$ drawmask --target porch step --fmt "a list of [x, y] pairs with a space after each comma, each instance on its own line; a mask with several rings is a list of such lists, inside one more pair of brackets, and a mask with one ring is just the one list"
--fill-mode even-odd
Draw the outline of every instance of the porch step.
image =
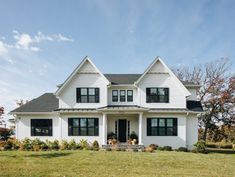
[[102, 149], [110, 149], [114, 148], [122, 150], [124, 149], [127, 150], [125, 149], [140, 150], [144, 150], [145, 148], [145, 146], [143, 145], [136, 145], [122, 144], [118, 144], [114, 145], [102, 145]]

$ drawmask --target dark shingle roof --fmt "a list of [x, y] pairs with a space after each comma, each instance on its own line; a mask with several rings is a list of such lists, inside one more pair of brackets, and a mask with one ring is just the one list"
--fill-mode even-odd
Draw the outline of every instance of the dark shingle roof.
[[[104, 75], [111, 83], [115, 85], [122, 84], [134, 84], [134, 82], [135, 82], [140, 78], [142, 74], [104, 74]], [[182, 85], [199, 85], [194, 83], [193, 82], [185, 81], [180, 81], [184, 84]]]
[[203, 111], [203, 109], [200, 101], [188, 100], [187, 101], [187, 108], [192, 111]]
[[138, 80], [138, 78], [142, 75], [140, 74], [104, 74], [105, 77], [113, 84], [134, 84], [134, 82]]
[[59, 102], [58, 100], [53, 93], [46, 93], [34, 99], [25, 104], [20, 107], [15, 109], [16, 110], [11, 111], [11, 113], [16, 112], [51, 112], [59, 107]]

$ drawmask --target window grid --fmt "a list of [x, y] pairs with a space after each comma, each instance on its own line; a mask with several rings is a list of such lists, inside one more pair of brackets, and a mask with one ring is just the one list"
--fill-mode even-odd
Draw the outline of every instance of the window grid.
[[98, 136], [99, 134], [99, 127], [98, 118], [68, 118], [68, 135], [71, 136]]
[[146, 102], [149, 103], [169, 103], [169, 88], [146, 88]]
[[126, 100], [126, 90], [120, 90], [120, 102], [125, 102]]
[[177, 136], [177, 118], [147, 118], [147, 136]]
[[118, 90], [112, 90], [112, 101], [114, 102], [118, 102]]
[[133, 90], [127, 90], [127, 102], [132, 102], [133, 100]]
[[31, 136], [52, 136], [52, 119], [31, 119]]
[[77, 103], [99, 103], [99, 88], [86, 88], [80, 87], [82, 88], [77, 88]]

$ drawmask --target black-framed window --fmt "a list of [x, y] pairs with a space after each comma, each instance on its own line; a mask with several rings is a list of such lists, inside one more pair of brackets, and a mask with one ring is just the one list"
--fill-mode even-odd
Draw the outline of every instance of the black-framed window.
[[114, 102], [118, 102], [118, 90], [112, 90], [112, 101]]
[[126, 90], [120, 90], [120, 102], [125, 102], [126, 100]]
[[99, 136], [99, 119], [97, 118], [68, 118], [68, 135], [71, 136]]
[[177, 136], [177, 118], [147, 118], [147, 136]]
[[99, 103], [99, 88], [77, 88], [77, 103]]
[[133, 90], [127, 90], [127, 100], [128, 102], [132, 102], [133, 100]]
[[169, 88], [146, 88], [146, 102], [149, 103], [169, 103]]
[[52, 136], [52, 119], [31, 119], [31, 136]]

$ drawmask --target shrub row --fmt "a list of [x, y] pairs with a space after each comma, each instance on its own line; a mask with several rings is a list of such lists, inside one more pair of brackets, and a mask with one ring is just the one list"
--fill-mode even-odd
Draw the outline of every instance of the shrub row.
[[208, 142], [207, 144], [206, 142], [206, 147], [211, 148], [217, 148], [228, 149], [232, 149], [233, 148], [233, 144], [232, 143], [220, 142], [215, 143], [213, 142]]
[[14, 139], [9, 139], [6, 141], [1, 141], [0, 144], [0, 150], [18, 150], [35, 151], [44, 150], [42, 151], [51, 150], [74, 150], [79, 149], [84, 150], [82, 149], [89, 150], [99, 150], [99, 145], [98, 141], [95, 141], [91, 144], [88, 143], [87, 140], [83, 140], [83, 139], [78, 143], [75, 142], [75, 140], [68, 141], [64, 140], [60, 142], [57, 140], [51, 141], [45, 140], [47, 141], [41, 141], [41, 140], [37, 138], [32, 140], [27, 138], [21, 141]]

